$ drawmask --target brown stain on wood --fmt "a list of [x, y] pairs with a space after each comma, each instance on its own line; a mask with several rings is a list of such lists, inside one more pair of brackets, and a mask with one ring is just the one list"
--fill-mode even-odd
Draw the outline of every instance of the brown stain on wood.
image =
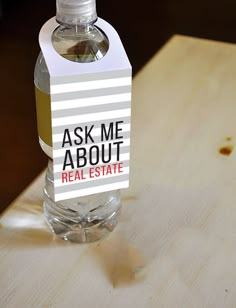
[[229, 146], [224, 146], [219, 149], [219, 153], [222, 155], [227, 156], [231, 155], [232, 152], [234, 148], [232, 145], [227, 145]]
[[132, 245], [125, 239], [121, 237], [112, 237], [114, 238], [102, 242], [96, 245], [93, 249], [93, 254], [101, 267], [114, 288], [125, 286], [132, 285], [139, 282], [143, 280], [145, 276], [144, 271], [145, 263], [144, 258], [142, 252]]

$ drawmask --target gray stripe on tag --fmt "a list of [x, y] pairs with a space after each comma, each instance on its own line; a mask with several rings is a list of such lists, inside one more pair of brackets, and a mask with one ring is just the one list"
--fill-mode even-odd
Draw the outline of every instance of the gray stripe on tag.
[[[66, 149], [70, 149], [71, 147], [69, 144], [64, 146], [62, 149], [62, 140], [61, 142], [57, 142], [53, 143], [54, 150]], [[87, 144], [92, 144], [96, 145], [98, 143], [105, 142], [107, 141], [101, 141], [101, 135], [100, 135], [93, 137], [94, 143], [89, 137]], [[121, 132], [123, 137], [122, 139], [108, 140], [111, 142], [117, 142], [125, 140], [130, 138], [130, 131], [126, 132]], [[83, 147], [84, 145], [84, 143], [80, 145], [78, 145], [74, 144], [74, 139], [72, 139], [73, 144], [72, 146], [75, 147]], [[74, 137], [74, 134], [73, 135]]]
[[74, 130], [75, 128], [79, 126], [83, 128], [83, 131], [85, 126], [89, 126], [94, 125], [94, 128], [98, 128], [101, 127], [101, 124], [109, 125], [112, 121], [113, 122], [123, 121], [123, 124], [129, 124], [130, 122], [130, 116], [128, 117], [121, 117], [113, 119], [106, 120], [102, 120], [87, 122], [86, 123], [65, 125], [63, 126], [53, 127], [53, 134], [59, 134], [64, 133], [65, 128], [66, 129], [69, 129], [70, 132]]
[[[65, 157], [63, 156], [59, 157], [54, 158], [54, 165], [63, 164], [64, 162]], [[120, 147], [120, 154], [124, 154], [129, 152], [129, 148], [131, 147], [128, 146], [124, 146], [126, 147]], [[112, 148], [111, 155], [115, 155], [117, 153], [117, 149], [116, 148]], [[108, 148], [105, 148], [105, 160], [108, 154]], [[76, 154], [72, 155], [72, 158], [75, 163], [76, 159]], [[95, 153], [93, 153], [92, 158], [95, 158]], [[101, 156], [101, 151], [99, 153]]]
[[85, 189], [87, 188], [94, 187], [121, 182], [129, 180], [129, 176], [128, 174], [124, 174], [126, 175], [115, 176], [103, 179], [104, 178], [100, 179], [86, 182], [76, 183], [69, 185], [57, 187], [55, 189], [55, 194], [70, 192], [81, 189]]
[[[57, 102], [69, 100], [73, 100], [87, 98], [103, 96], [120, 94], [127, 93], [131, 93], [131, 87], [130, 85], [128, 86], [122, 86], [109, 88], [105, 88], [92, 90], [88, 90], [76, 92], [71, 92], [55, 94], [51, 94], [51, 101], [53, 102]], [[66, 105], [65, 108], [66, 110]]]
[[123, 102], [112, 104], [108, 104], [96, 105], [87, 107], [83, 107], [68, 109], [53, 111], [52, 112], [52, 118], [58, 118], [70, 116], [88, 114], [100, 112], [110, 111], [123, 109], [130, 108], [131, 106], [131, 102], [129, 101], [125, 101], [127, 102]]
[[[104, 164], [101, 165], [91, 166], [83, 168], [75, 169], [76, 170], [84, 170], [84, 175], [88, 174], [88, 172], [90, 168], [94, 168], [104, 166]], [[123, 163], [122, 165], [124, 168], [129, 166], [129, 160], [125, 160], [125, 161], [112, 162], [108, 164], [110, 165], [119, 163]], [[56, 172], [54, 175], [54, 179], [56, 180], [61, 179], [61, 173], [63, 172]], [[70, 170], [67, 171], [70, 172]], [[71, 171], [73, 171], [72, 169]]]
[[[133, 74], [131, 69], [125, 69], [127, 70], [123, 70], [97, 73], [89, 74], [84, 74], [73, 76], [60, 76], [52, 77], [50, 81], [51, 85], [58, 85], [63, 84], [80, 82], [93, 81], [107, 79], [113, 79], [125, 77], [129, 77]], [[78, 63], [79, 66], [82, 63]]]

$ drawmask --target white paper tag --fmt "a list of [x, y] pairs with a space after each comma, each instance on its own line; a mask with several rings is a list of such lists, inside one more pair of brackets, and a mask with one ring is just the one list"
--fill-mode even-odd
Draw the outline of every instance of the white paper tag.
[[52, 33], [59, 26], [53, 17], [42, 27], [39, 38], [40, 44], [50, 75], [53, 154], [53, 161], [55, 201], [57, 201], [129, 187], [130, 131], [131, 103], [131, 67], [119, 37], [114, 29], [108, 23], [101, 19], [96, 22], [96, 26], [100, 28], [107, 35], [109, 42], [109, 49], [106, 55], [100, 60], [89, 63], [77, 63], [64, 59], [54, 50], [51, 40]]

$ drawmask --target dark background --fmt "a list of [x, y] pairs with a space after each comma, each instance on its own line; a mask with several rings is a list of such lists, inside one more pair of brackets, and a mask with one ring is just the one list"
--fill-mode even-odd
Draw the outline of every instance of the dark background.
[[[0, 212], [23, 190], [46, 165], [47, 161], [46, 157], [39, 147], [37, 135], [33, 78], [34, 65], [39, 52], [38, 39], [38, 33], [43, 23], [55, 14], [55, 0], [39, 0], [35, 1], [23, 0], [1, 0], [0, 41], [0, 83], [1, 87], [0, 138], [1, 142], [0, 155]], [[173, 34], [181, 34], [236, 43], [236, 0], [219, 1], [207, 0], [151, 0], [147, 1], [127, 0], [114, 1], [110, 0], [97, 0], [97, 7], [98, 15], [112, 24], [119, 33], [123, 42], [133, 67], [134, 76]]]

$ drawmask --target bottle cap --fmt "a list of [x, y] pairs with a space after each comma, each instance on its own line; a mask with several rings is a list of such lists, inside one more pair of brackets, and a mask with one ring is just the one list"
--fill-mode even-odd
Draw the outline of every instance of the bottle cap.
[[61, 23], [73, 25], [84, 24], [90, 23], [96, 21], [97, 17], [96, 8], [96, 0], [57, 0], [57, 13], [56, 17], [57, 21]]

